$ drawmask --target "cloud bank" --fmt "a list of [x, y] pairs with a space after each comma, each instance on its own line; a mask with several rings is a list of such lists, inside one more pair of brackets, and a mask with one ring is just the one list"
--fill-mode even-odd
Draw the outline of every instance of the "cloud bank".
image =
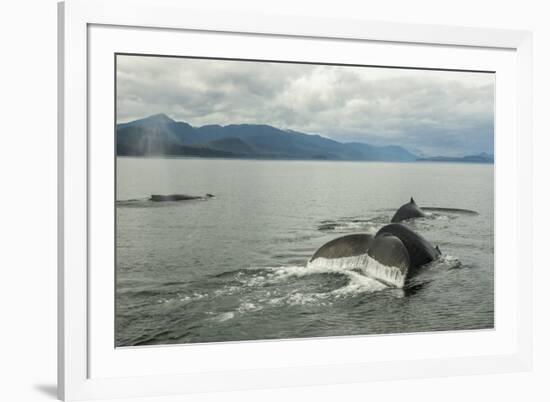
[[159, 113], [165, 113], [176, 120], [196, 126], [211, 124], [265, 124], [312, 134], [318, 134], [344, 142], [358, 141], [379, 145], [400, 145], [412, 151], [426, 155], [462, 155], [483, 152], [493, 153], [494, 109], [494, 74], [479, 73], [297, 64], [156, 57], [124, 56], [117, 57], [117, 122], [121, 123]]

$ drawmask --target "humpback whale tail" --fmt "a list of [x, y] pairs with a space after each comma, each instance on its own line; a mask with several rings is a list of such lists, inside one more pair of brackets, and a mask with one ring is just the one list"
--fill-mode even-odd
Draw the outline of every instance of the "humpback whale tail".
[[360, 269], [367, 275], [383, 283], [398, 287], [403, 287], [406, 279], [415, 273], [418, 267], [437, 259], [440, 254], [439, 248], [435, 248], [430, 242], [403, 224], [394, 223], [382, 227], [374, 237], [369, 234], [356, 234], [343, 236], [332, 240], [319, 248], [313, 255], [308, 263], [308, 267], [315, 267], [320, 265], [333, 267], [337, 266], [341, 268], [345, 265], [347, 269]]
[[319, 248], [308, 261], [308, 267], [326, 266], [350, 269], [361, 269], [363, 273], [383, 283], [398, 287], [403, 287], [406, 280], [416, 273], [419, 267], [440, 258], [442, 253], [438, 246], [434, 246], [422, 236], [406, 225], [398, 222], [408, 219], [427, 216], [418, 206], [411, 195], [410, 202], [400, 207], [394, 215], [390, 224], [384, 226], [373, 236], [369, 234], [352, 234], [333, 239]]

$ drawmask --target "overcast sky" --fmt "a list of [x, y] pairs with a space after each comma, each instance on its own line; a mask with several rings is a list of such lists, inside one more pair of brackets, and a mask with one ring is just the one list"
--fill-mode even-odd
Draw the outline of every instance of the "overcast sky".
[[165, 113], [176, 120], [186, 122], [192, 125], [256, 123], [325, 136], [343, 142], [359, 141], [379, 145], [400, 145], [410, 150], [428, 155], [460, 155], [484, 152], [493, 153], [494, 105], [494, 74], [478, 73], [316, 65], [130, 56], [117, 56], [117, 121], [121, 123], [159, 113]]

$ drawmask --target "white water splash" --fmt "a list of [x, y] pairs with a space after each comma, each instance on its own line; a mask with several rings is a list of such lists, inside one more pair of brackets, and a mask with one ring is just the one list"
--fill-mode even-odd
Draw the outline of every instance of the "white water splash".
[[288, 305], [295, 306], [299, 305], [303, 306], [305, 305], [326, 306], [332, 303], [325, 301], [330, 295], [330, 293], [308, 293], [296, 292], [285, 296], [272, 299], [266, 302], [269, 304], [275, 306], [284, 305]]
[[267, 272], [248, 278], [243, 282], [244, 286], [257, 286], [261, 284], [283, 281], [290, 279], [322, 274], [337, 274], [348, 277], [348, 282], [345, 286], [327, 293], [306, 294], [296, 293], [292, 295], [272, 299], [271, 305], [283, 302], [290, 304], [308, 304], [312, 302], [317, 302], [331, 295], [338, 297], [346, 295], [379, 291], [390, 287], [403, 288], [405, 281], [405, 276], [398, 267], [387, 266], [380, 263], [366, 254], [356, 256], [331, 259], [323, 258], [317, 258], [313, 261], [309, 261], [306, 266], [285, 266], [264, 268]]
[[380, 228], [384, 226], [377, 222], [363, 221], [356, 222], [352, 221], [346, 221], [342, 220], [342, 221], [325, 222], [319, 226], [320, 230], [340, 232], [356, 231], [360, 231], [364, 233], [375, 234]]
[[362, 293], [367, 292], [373, 292], [383, 290], [388, 288], [388, 286], [381, 282], [375, 279], [358, 273], [353, 271], [348, 271], [346, 273], [350, 279], [349, 283], [345, 286], [341, 288], [335, 290], [331, 293], [336, 296], [344, 296]]
[[438, 259], [434, 260], [433, 265], [438, 264], [442, 265], [448, 269], [459, 268], [462, 264], [460, 260], [456, 257], [451, 255], [441, 255]]
[[235, 314], [234, 312], [225, 312], [213, 318], [213, 320], [214, 320], [218, 322], [223, 322], [234, 318]]
[[354, 269], [362, 269], [366, 267], [371, 259], [367, 254], [362, 254], [355, 256], [350, 257], [334, 258], [325, 258], [321, 257], [317, 258], [312, 261], [308, 261], [306, 269], [307, 268], [310, 270], [321, 270], [338, 271]]
[[187, 295], [183, 296], [182, 295], [178, 293], [177, 298], [179, 298], [179, 301], [183, 302], [192, 301], [203, 299], [203, 298], [208, 297], [208, 294], [207, 293], [203, 293], [195, 292], [191, 295]]
[[[320, 257], [308, 262], [306, 269], [321, 272], [341, 272], [349, 275], [350, 272], [358, 274], [349, 270], [360, 269], [368, 279], [374, 279], [394, 287], [403, 288], [405, 281], [405, 276], [398, 267], [387, 266], [380, 263], [366, 254], [356, 256], [330, 259]], [[360, 275], [359, 276], [364, 278], [364, 276]]]
[[240, 304], [237, 310], [240, 314], [241, 313], [252, 311], [250, 312], [262, 310], [262, 307], [258, 306], [255, 304], [251, 302], [244, 302]]
[[[297, 292], [279, 297], [269, 294], [272, 298], [265, 301], [272, 305], [287, 304], [294, 305], [317, 304], [323, 303], [332, 296], [340, 297], [341, 296], [382, 290], [391, 287], [399, 287], [403, 280], [395, 276], [396, 268], [386, 267], [376, 262], [366, 255], [356, 257], [349, 257], [337, 259], [316, 259], [313, 263], [309, 262], [306, 266], [292, 266], [270, 267], [260, 268], [264, 273], [252, 277], [242, 282], [245, 287], [259, 286], [269, 283], [276, 283], [309, 276], [323, 274], [337, 274], [346, 276], [349, 280], [346, 285], [330, 292], [322, 293], [305, 293]], [[370, 271], [365, 268], [370, 259]], [[358, 269], [362, 272], [354, 272]], [[372, 272], [372, 276], [367, 273]]]
[[369, 258], [368, 263], [365, 270], [365, 274], [369, 276], [377, 279], [398, 288], [402, 288], [405, 284], [406, 274], [402, 273], [400, 268], [392, 266], [387, 266], [379, 262], [373, 258]]

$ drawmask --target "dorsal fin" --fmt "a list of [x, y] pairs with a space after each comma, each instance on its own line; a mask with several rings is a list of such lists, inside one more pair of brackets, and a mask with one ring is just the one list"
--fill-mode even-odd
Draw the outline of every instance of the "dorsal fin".
[[414, 197], [411, 197], [410, 201], [411, 202], [409, 203], [416, 204], [413, 198]]

